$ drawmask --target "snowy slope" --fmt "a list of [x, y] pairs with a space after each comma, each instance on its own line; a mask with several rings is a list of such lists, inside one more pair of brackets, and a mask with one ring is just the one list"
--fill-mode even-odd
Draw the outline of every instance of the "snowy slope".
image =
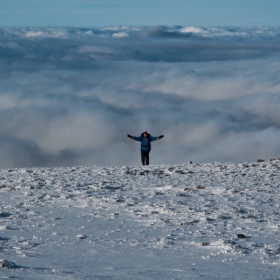
[[0, 213], [0, 241], [2, 265], [0, 278], [33, 279], [245, 279], [279, 279], [280, 271], [280, 206], [280, 160], [273, 160], [268, 162], [256, 163], [210, 163], [140, 167], [103, 167], [45, 168], [1, 170], [0, 175], [1, 208]]

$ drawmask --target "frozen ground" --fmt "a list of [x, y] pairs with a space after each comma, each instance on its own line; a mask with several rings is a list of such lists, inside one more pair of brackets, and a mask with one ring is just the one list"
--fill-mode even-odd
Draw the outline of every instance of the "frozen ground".
[[280, 181], [280, 160], [258, 163], [218, 163], [150, 166], [146, 167], [92, 167], [13, 169], [0, 171], [0, 246], [1, 250], [0, 257], [0, 278], [25, 279], [268, 279], [280, 279], [280, 197], [279, 193]]

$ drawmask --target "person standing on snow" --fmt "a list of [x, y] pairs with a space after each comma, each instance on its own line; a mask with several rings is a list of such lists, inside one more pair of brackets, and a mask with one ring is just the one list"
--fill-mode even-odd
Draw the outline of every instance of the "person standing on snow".
[[141, 143], [141, 157], [142, 165], [149, 165], [149, 155], [151, 148], [151, 142], [154, 141], [159, 140], [165, 136], [162, 135], [157, 137], [153, 137], [146, 131], [142, 133], [140, 137], [138, 137], [132, 136], [128, 134], [127, 136], [133, 140], [140, 141]]

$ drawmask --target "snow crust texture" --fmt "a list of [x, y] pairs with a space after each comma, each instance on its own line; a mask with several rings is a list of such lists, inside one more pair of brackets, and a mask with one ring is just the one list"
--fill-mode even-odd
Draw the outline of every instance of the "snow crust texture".
[[278, 279], [280, 263], [280, 215], [279, 204], [280, 160], [273, 160], [268, 162], [256, 163], [210, 163], [137, 167], [77, 167], [17, 169], [0, 170], [0, 185], [1, 199], [0, 220], [1, 276], [23, 279], [198, 279], [245, 279]]

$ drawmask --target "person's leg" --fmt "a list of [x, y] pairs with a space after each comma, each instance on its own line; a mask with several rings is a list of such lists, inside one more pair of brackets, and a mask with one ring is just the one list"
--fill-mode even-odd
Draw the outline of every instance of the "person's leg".
[[146, 151], [145, 157], [146, 159], [146, 165], [149, 165], [149, 152], [151, 151]]
[[142, 165], [145, 165], [145, 151], [141, 150], [141, 159]]

